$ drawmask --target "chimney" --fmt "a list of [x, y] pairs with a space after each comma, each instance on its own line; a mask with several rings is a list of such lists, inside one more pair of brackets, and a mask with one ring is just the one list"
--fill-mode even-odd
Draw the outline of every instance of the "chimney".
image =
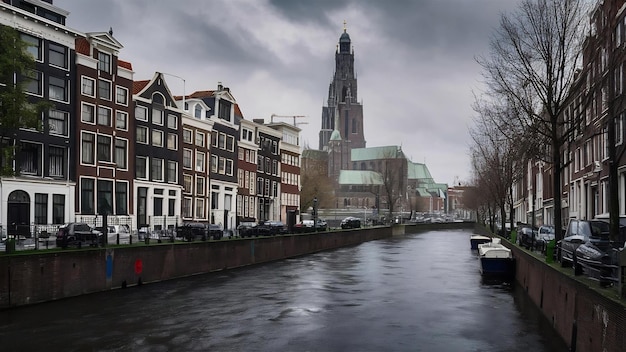
[[217, 89], [218, 91], [222, 91], [223, 89], [223, 87], [222, 82], [218, 82], [218, 86]]
[[258, 119], [253, 119], [253, 122], [259, 124], [263, 125], [264, 123], [264, 119], [260, 118], [256, 118]]

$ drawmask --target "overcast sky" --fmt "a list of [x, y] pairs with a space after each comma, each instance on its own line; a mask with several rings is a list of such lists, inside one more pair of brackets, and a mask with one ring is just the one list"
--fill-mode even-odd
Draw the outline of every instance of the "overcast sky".
[[[150, 79], [158, 71], [180, 76], [185, 80], [184, 93], [215, 89], [218, 81], [230, 88], [246, 119], [263, 118], [269, 121], [271, 115], [304, 115], [301, 139], [311, 147], [317, 149], [322, 107], [326, 100], [334, 69], [334, 54], [345, 19], [355, 54], [359, 99], [363, 103], [366, 146], [401, 145], [406, 155], [416, 162], [426, 163], [436, 182], [452, 184], [457, 178], [464, 182], [470, 178], [468, 127], [471, 123], [473, 92], [480, 89], [481, 70], [474, 57], [487, 54], [490, 36], [497, 27], [501, 14], [513, 10], [519, 2], [515, 0], [211, 0], [54, 0], [55, 5], [71, 12], [66, 23], [69, 27], [82, 32], [103, 32], [112, 27], [114, 37], [124, 45], [119, 58], [133, 64], [136, 80]], [[165, 77], [174, 95], [183, 95], [183, 81], [174, 77]]]

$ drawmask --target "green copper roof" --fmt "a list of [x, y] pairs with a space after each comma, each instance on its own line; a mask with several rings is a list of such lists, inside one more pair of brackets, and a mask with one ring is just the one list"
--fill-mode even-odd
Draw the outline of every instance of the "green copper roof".
[[352, 149], [351, 154], [351, 161], [357, 161], [372, 160], [383, 159], [406, 158], [400, 146], [381, 146], [383, 147], [359, 148]]
[[383, 181], [382, 177], [379, 173], [374, 171], [360, 170], [341, 170], [339, 177], [339, 185], [382, 185]]
[[409, 162], [408, 165], [408, 179], [430, 179], [432, 183], [432, 177], [426, 165], [425, 164]]
[[330, 139], [330, 141], [341, 140], [341, 136], [339, 131], [336, 128], [332, 133]]

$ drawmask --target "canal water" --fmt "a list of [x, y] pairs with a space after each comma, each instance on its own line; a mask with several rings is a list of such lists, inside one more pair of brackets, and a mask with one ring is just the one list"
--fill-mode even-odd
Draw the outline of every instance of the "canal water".
[[7, 351], [522, 351], [566, 351], [566, 347], [522, 290], [513, 285], [499, 282], [483, 282], [479, 272], [479, 262], [469, 243], [470, 232], [453, 230], [428, 232], [358, 245], [257, 266], [96, 294], [0, 312], [0, 350]]

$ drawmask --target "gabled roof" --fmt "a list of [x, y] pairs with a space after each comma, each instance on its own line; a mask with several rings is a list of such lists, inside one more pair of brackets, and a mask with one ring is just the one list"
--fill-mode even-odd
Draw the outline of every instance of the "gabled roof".
[[114, 38], [112, 34], [108, 32], [94, 32], [90, 33], [86, 33], [88, 39], [95, 41], [100, 45], [104, 46], [117, 51], [124, 47], [122, 44]]
[[351, 158], [352, 162], [357, 161], [372, 160], [385, 159], [406, 158], [400, 146], [383, 146], [381, 147], [359, 148], [352, 149], [351, 154]]
[[142, 91], [148, 84], [151, 81], [147, 80], [143, 80], [141, 81], [134, 81], [133, 84], [133, 95], [135, 95]]
[[368, 170], [341, 170], [338, 183], [341, 185], [383, 185], [383, 179], [380, 173], [374, 171]]

